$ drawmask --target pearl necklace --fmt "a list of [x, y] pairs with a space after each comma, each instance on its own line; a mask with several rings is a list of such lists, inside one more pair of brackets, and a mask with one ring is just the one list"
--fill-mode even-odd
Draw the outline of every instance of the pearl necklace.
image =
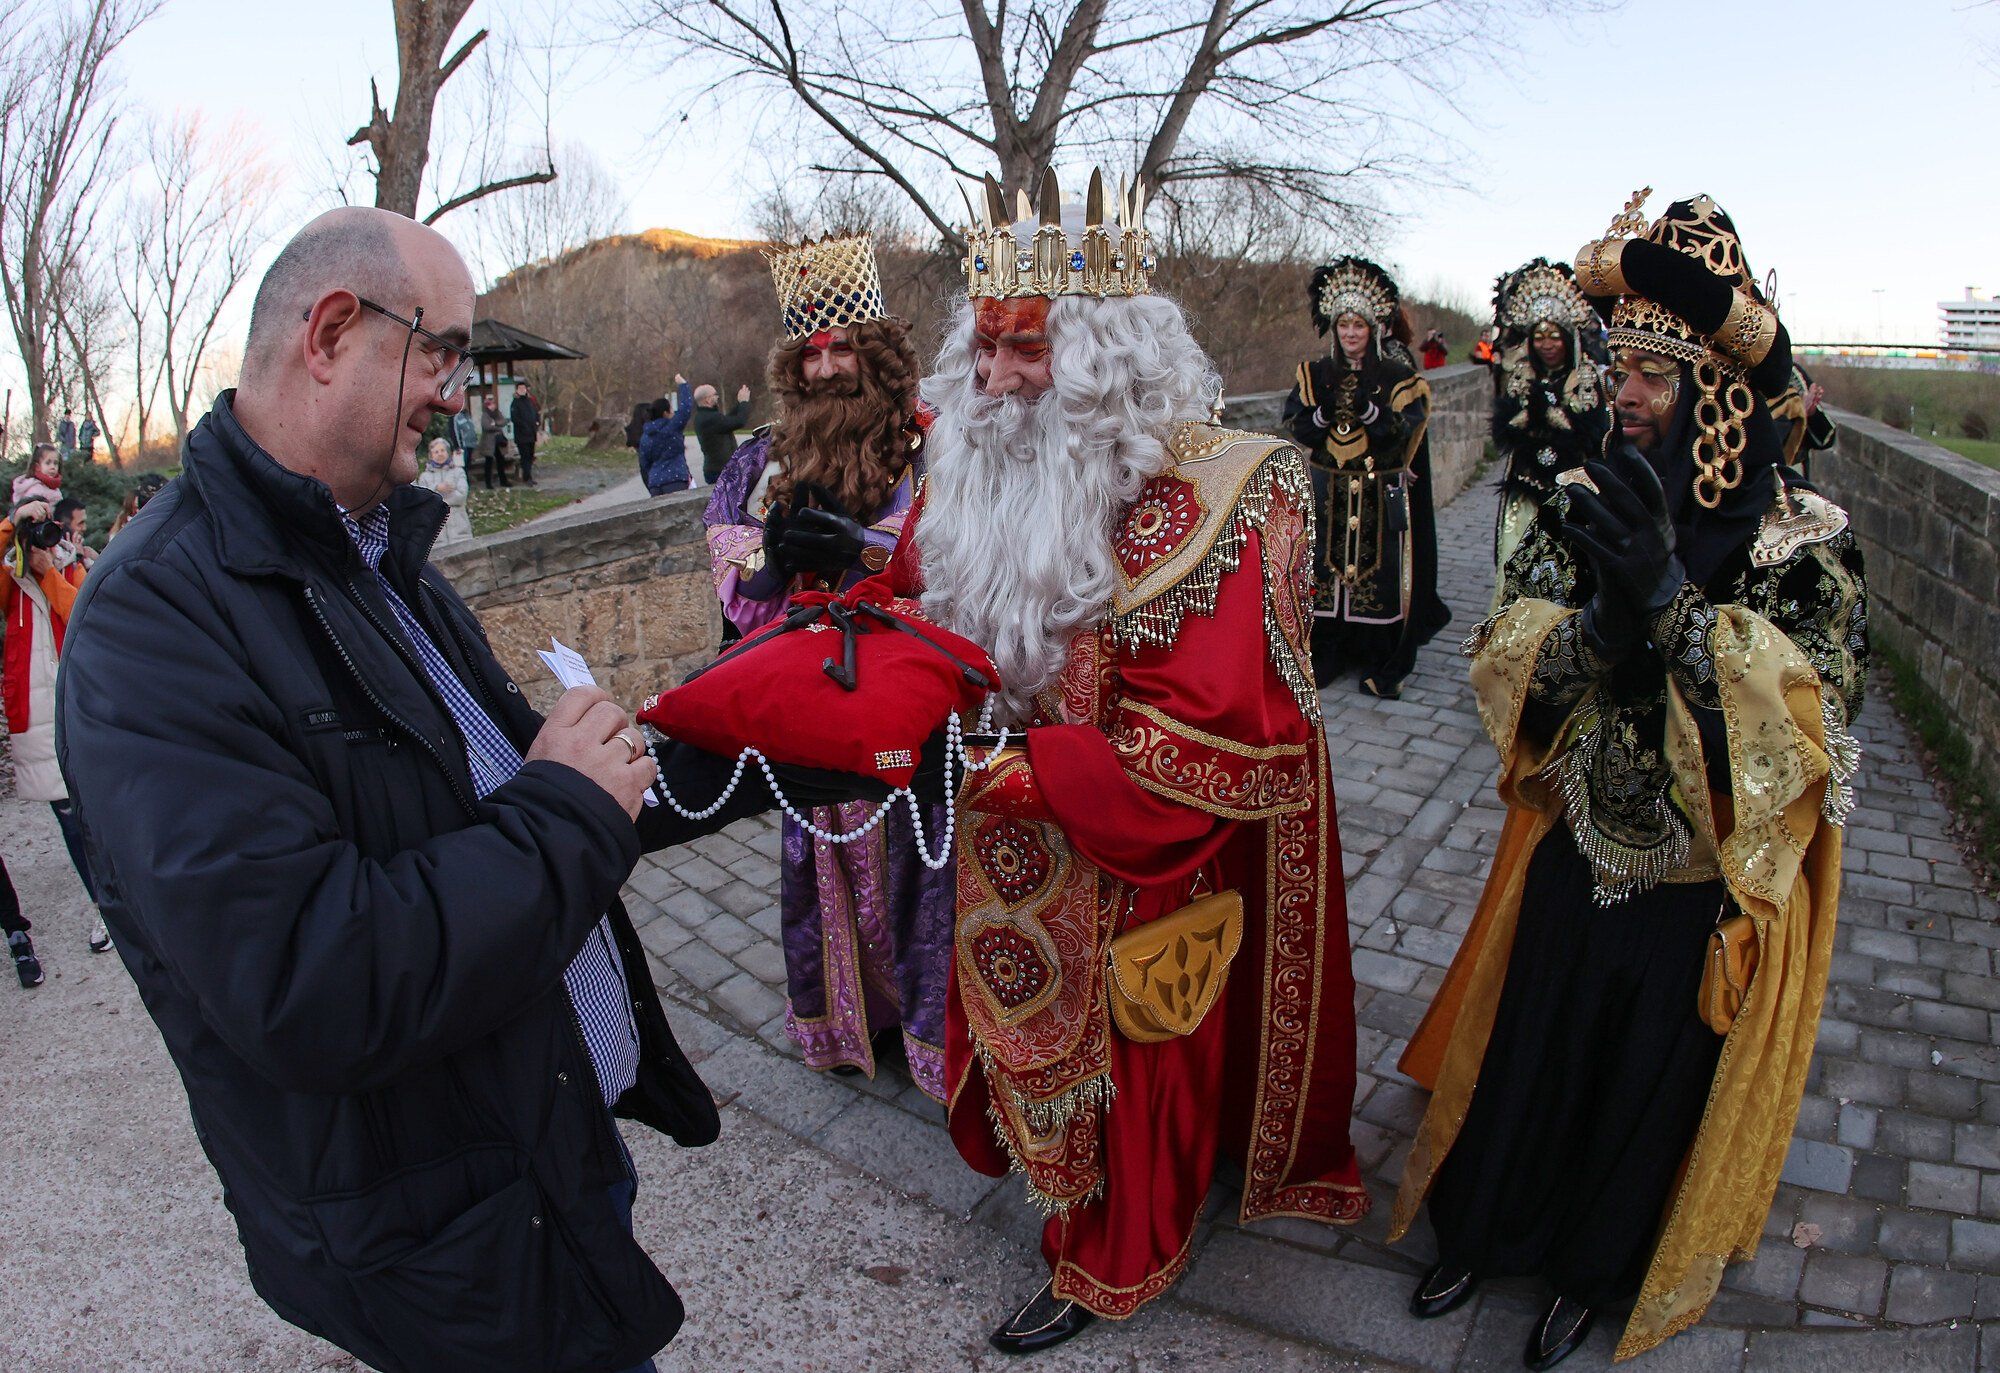
[[[857, 842], [875, 829], [900, 799], [908, 806], [918, 855], [926, 867], [936, 872], [951, 863], [956, 832], [955, 797], [952, 775], [954, 764], [966, 775], [990, 769], [1008, 745], [1010, 731], [1003, 727], [998, 733], [998, 742], [983, 760], [975, 760], [964, 744], [962, 724], [956, 712], [947, 719], [944, 767], [945, 817], [940, 847], [934, 857], [927, 846], [921, 808], [912, 787], [896, 788], [860, 827], [839, 834], [819, 827], [798, 810], [782, 790], [769, 759], [754, 745], [746, 746], [738, 756], [728, 783], [713, 803], [700, 810], [690, 809], [671, 793], [655, 746], [664, 736], [649, 724], [641, 724], [646, 737], [646, 751], [654, 764], [657, 793], [669, 808], [684, 818], [699, 822], [718, 813], [739, 787], [750, 759], [755, 758], [765, 781], [784, 814], [816, 840], [837, 846]], [[992, 733], [993, 700], [990, 696], [982, 708], [978, 723], [980, 732]]]

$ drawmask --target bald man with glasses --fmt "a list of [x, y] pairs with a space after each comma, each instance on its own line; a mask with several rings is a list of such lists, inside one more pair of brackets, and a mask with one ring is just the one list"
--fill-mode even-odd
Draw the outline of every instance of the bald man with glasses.
[[[395, 214], [349, 207], [316, 218], [282, 250], [257, 292], [241, 376], [187, 438], [183, 475], [144, 508], [100, 561], [72, 615], [58, 695], [57, 747], [118, 948], [184, 1079], [195, 1130], [222, 1182], [256, 1289], [279, 1315], [391, 1373], [645, 1369], [682, 1322], [681, 1302], [629, 1231], [635, 1176], [613, 1114], [699, 1146], [719, 1130], [716, 1106], [673, 1039], [617, 893], [642, 851], [695, 837], [772, 803], [759, 785], [698, 826], [641, 801], [657, 763], [624, 709], [591, 687], [568, 691], [542, 719], [492, 655], [476, 618], [426, 560], [447, 508], [414, 482], [426, 426], [461, 411], [475, 288], [462, 259], [442, 236]], [[719, 795], [728, 774], [721, 759], [668, 746], [657, 762], [677, 795]]]

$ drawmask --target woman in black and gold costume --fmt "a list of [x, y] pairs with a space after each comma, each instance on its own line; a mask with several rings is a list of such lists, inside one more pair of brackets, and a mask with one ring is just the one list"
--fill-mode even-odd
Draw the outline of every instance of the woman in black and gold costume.
[[1728, 1263], [1753, 1256], [1794, 1128], [1830, 963], [1840, 880], [1840, 840], [1858, 754], [1848, 726], [1860, 706], [1867, 655], [1865, 580], [1846, 515], [1783, 466], [1783, 437], [1768, 404], [1790, 385], [1790, 341], [1745, 266], [1733, 224], [1707, 196], [1675, 203], [1650, 228], [1637, 213], [1644, 194], [1578, 257], [1577, 281], [1611, 318], [1617, 432], [1606, 456], [1564, 475], [1507, 564], [1502, 608], [1466, 641], [1482, 719], [1498, 748], [1508, 814], [1475, 920], [1400, 1067], [1434, 1092], [1403, 1177], [1391, 1238], [1402, 1235], [1427, 1195], [1440, 1259], [1412, 1294], [1412, 1314], [1432, 1318], [1460, 1306], [1483, 1277], [1538, 1275], [1554, 1297], [1527, 1337], [1526, 1365], [1546, 1370], [1580, 1345], [1601, 1306], [1637, 1298], [1617, 1353], [1630, 1358], [1699, 1320]]
[[1316, 589], [1311, 653], [1316, 684], [1323, 687], [1345, 670], [1359, 670], [1363, 687], [1377, 696], [1396, 697], [1420, 647], [1450, 620], [1436, 589], [1436, 535], [1426, 431], [1431, 391], [1409, 353], [1397, 286], [1379, 266], [1362, 258], [1344, 257], [1313, 272], [1308, 289], [1314, 323], [1322, 335], [1333, 334], [1330, 356], [1302, 363], [1283, 411], [1284, 426], [1309, 456], [1317, 506], [1315, 553]]
[[1602, 454], [1610, 419], [1597, 353], [1602, 350], [1595, 312], [1576, 285], [1569, 265], [1537, 258], [1498, 279], [1495, 294], [1495, 321], [1500, 359], [1492, 419], [1492, 439], [1505, 465], [1495, 533], [1495, 573], [1502, 569], [1544, 500], [1554, 492], [1556, 476]]

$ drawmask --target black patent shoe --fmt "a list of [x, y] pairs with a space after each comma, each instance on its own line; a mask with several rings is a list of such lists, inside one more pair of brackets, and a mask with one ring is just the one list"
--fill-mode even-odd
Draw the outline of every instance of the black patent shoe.
[[1555, 1367], [1577, 1349], [1587, 1338], [1594, 1324], [1595, 1311], [1571, 1299], [1558, 1296], [1544, 1312], [1531, 1332], [1524, 1353], [1524, 1365], [1537, 1373]]
[[1096, 1315], [1076, 1302], [1058, 1299], [1053, 1296], [1051, 1280], [1002, 1326], [988, 1337], [992, 1347], [1005, 1354], [1019, 1356], [1032, 1354], [1066, 1342], [1095, 1321]]
[[1471, 1297], [1476, 1289], [1478, 1280], [1470, 1270], [1453, 1268], [1441, 1263], [1429, 1268], [1411, 1294], [1408, 1306], [1411, 1315], [1419, 1319], [1430, 1319], [1443, 1316], [1459, 1308]]

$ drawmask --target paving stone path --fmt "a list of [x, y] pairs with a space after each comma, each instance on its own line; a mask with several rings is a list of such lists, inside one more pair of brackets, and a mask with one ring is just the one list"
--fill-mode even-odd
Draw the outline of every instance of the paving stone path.
[[[2000, 954], [2000, 904], [1980, 894], [1946, 832], [1948, 814], [1915, 758], [1908, 733], [1878, 684], [1856, 726], [1865, 749], [1860, 800], [1848, 827], [1838, 949], [1798, 1132], [1756, 1261], [1732, 1268], [1706, 1322], [1639, 1361], [1641, 1366], [1712, 1368], [2000, 1368]], [[1457, 645], [1490, 598], [1491, 488], [1476, 487], [1439, 514], [1442, 591], [1458, 618], [1423, 654], [1401, 700], [1379, 702], [1344, 684], [1323, 694], [1345, 855], [1360, 1031], [1355, 1137], [1377, 1206], [1368, 1223], [1348, 1231], [1291, 1219], [1238, 1228], [1232, 1186], [1218, 1183], [1192, 1272], [1165, 1300], [1365, 1364], [1456, 1370], [1514, 1367], [1542, 1294], [1530, 1283], [1495, 1283], [1453, 1317], [1421, 1324], [1403, 1314], [1410, 1278], [1433, 1256], [1427, 1232], [1385, 1245], [1388, 1204], [1425, 1096], [1393, 1067], [1469, 924], [1501, 823], [1494, 752], [1480, 727]], [[997, 1184], [963, 1167], [942, 1128], [942, 1113], [894, 1067], [872, 1080], [815, 1075], [799, 1064], [784, 1031], [783, 963], [777, 936], [778, 832], [757, 819], [642, 863], [627, 893], [656, 970], [717, 1094], [818, 1149], [945, 1211], [1034, 1245], [1039, 1224], [1012, 1181]], [[1606, 1320], [1568, 1367], [1604, 1367], [1621, 1322]]]

